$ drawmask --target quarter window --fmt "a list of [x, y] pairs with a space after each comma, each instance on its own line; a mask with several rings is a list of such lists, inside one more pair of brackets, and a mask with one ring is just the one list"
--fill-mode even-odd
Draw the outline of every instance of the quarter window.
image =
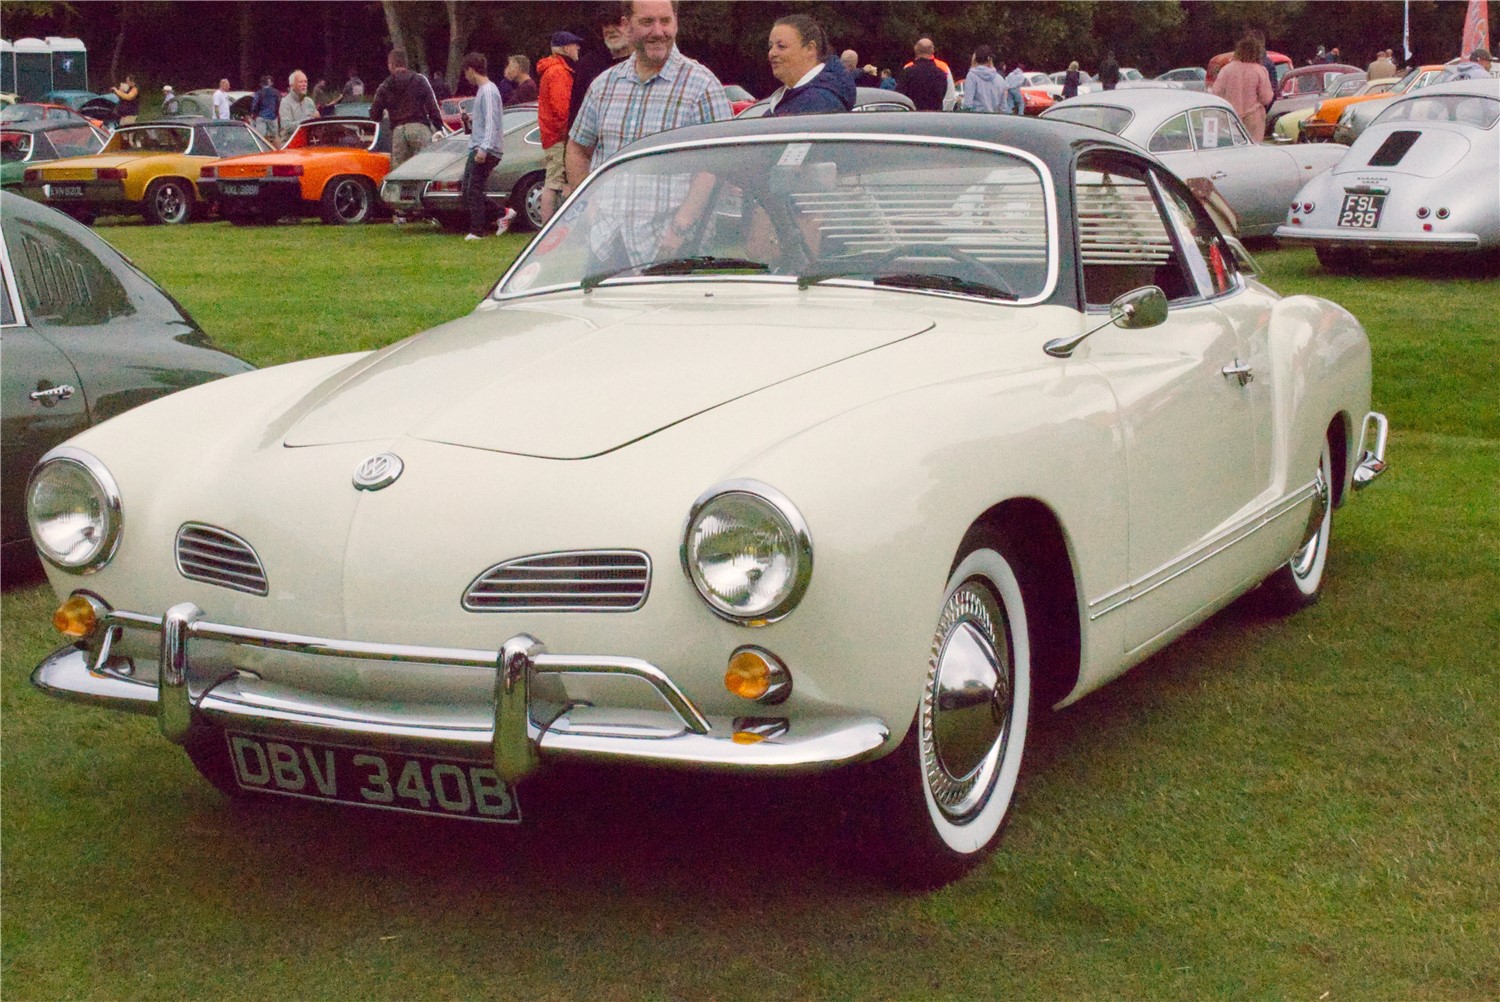
[[10, 219], [5, 235], [25, 311], [32, 324], [64, 326], [84, 326], [104, 323], [112, 317], [133, 314], [134, 308], [125, 289], [105, 265], [77, 240], [59, 229], [43, 223]]
[[1086, 303], [1090, 306], [1104, 306], [1123, 293], [1148, 285], [1159, 286], [1170, 301], [1197, 296], [1197, 285], [1186, 269], [1149, 182], [1144, 165], [1121, 158], [1098, 155], [1083, 158], [1077, 171], [1075, 189], [1080, 262]]
[[1186, 237], [1182, 252], [1199, 285], [1214, 297], [1234, 290], [1236, 270], [1233, 255], [1207, 214], [1180, 182], [1163, 172], [1156, 172], [1156, 179], [1166, 196], [1165, 201], [1168, 216], [1173, 220], [1180, 234]]
[[1202, 108], [1191, 111], [1190, 118], [1192, 131], [1198, 150], [1211, 150], [1227, 148], [1237, 145], [1237, 125], [1233, 116], [1226, 109]]
[[1159, 128], [1150, 140], [1149, 147], [1150, 152], [1161, 153], [1189, 151], [1193, 148], [1192, 133], [1186, 114], [1181, 114], [1171, 119]]

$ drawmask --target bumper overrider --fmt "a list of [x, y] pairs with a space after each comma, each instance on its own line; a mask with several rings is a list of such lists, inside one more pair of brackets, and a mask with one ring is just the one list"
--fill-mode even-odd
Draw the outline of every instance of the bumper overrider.
[[[54, 651], [35, 669], [31, 682], [45, 693], [69, 701], [155, 716], [165, 737], [180, 744], [205, 727], [278, 737], [445, 756], [492, 765], [510, 783], [533, 773], [547, 759], [629, 762], [703, 770], [776, 774], [816, 772], [871, 758], [890, 736], [885, 722], [873, 716], [711, 718], [702, 714], [664, 671], [647, 661], [623, 656], [552, 654], [533, 636], [518, 633], [492, 651], [369, 643], [294, 635], [210, 622], [192, 603], [177, 604], [160, 617], [111, 609], [94, 595], [74, 592], [91, 606], [95, 626], [80, 642]], [[203, 666], [192, 657], [195, 645], [212, 643], [359, 662], [380, 662], [393, 669], [427, 664], [493, 674], [493, 705], [480, 718], [463, 708], [392, 703], [364, 709], [264, 682], [252, 669]], [[630, 676], [647, 683], [662, 703], [661, 710], [615, 709], [551, 699], [561, 689], [546, 683], [569, 674]], [[153, 634], [160, 652], [156, 681], [138, 677], [134, 660], [117, 654], [128, 634], [136, 641]]]

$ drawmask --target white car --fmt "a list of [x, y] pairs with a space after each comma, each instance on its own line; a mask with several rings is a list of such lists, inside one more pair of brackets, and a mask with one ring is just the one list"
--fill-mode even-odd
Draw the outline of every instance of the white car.
[[1356, 268], [1375, 250], [1420, 251], [1444, 250], [1491, 253], [1500, 247], [1500, 186], [1497, 182], [1500, 141], [1500, 79], [1434, 84], [1392, 101], [1347, 151], [1336, 168], [1310, 181], [1296, 195], [1276, 236], [1285, 241], [1312, 245], [1325, 268], [1338, 271]]
[[1042, 117], [1091, 126], [1110, 132], [1151, 152], [1182, 179], [1208, 179], [1235, 214], [1239, 237], [1269, 236], [1283, 220], [1289, 200], [1305, 183], [1340, 161], [1344, 148], [1305, 144], [1291, 146], [1252, 142], [1230, 103], [1212, 94], [1176, 89], [1118, 90], [1079, 96], [1044, 112]]
[[855, 768], [853, 810], [875, 829], [870, 857], [903, 883], [952, 879], [995, 844], [1015, 798], [1032, 711], [1075, 702], [1251, 589], [1285, 611], [1316, 601], [1324, 582], [1332, 511], [1383, 467], [1385, 419], [1370, 411], [1370, 346], [1356, 318], [1329, 301], [1271, 292], [1178, 179], [1147, 154], [1093, 130], [1008, 116], [875, 113], [729, 122], [665, 132], [628, 147], [585, 181], [471, 314], [376, 352], [306, 360], [184, 391], [87, 431], [41, 460], [30, 481], [28, 519], [63, 605], [55, 619], [68, 639], [32, 676], [51, 695], [148, 715], [229, 796], [279, 795], [484, 821], [521, 821], [533, 772], [555, 762], [630, 763], [761, 776]]

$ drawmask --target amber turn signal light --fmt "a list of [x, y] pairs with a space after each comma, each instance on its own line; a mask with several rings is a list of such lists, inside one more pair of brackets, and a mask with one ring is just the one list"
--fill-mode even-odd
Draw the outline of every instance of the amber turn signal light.
[[73, 594], [54, 612], [53, 625], [64, 636], [77, 640], [90, 636], [97, 628], [99, 620], [99, 609], [93, 601], [80, 594]]
[[791, 677], [787, 668], [776, 656], [761, 648], [746, 645], [732, 652], [725, 674], [725, 686], [730, 693], [739, 697], [764, 703], [778, 703], [784, 701], [791, 692]]

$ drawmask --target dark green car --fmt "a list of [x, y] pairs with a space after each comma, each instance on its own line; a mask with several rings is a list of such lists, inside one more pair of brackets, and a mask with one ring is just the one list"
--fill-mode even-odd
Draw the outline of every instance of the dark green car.
[[82, 119], [49, 120], [9, 123], [0, 128], [0, 186], [21, 185], [26, 167], [35, 164], [68, 157], [91, 155], [99, 151], [107, 139], [106, 134]]
[[254, 368], [248, 363], [213, 346], [192, 318], [162, 289], [92, 231], [59, 212], [15, 194], [0, 192], [0, 271], [4, 285], [0, 292], [0, 389], [1, 447], [0, 511], [3, 515], [3, 555], [7, 576], [36, 562], [25, 519], [24, 491], [31, 468], [47, 450], [96, 423], [174, 391]]

